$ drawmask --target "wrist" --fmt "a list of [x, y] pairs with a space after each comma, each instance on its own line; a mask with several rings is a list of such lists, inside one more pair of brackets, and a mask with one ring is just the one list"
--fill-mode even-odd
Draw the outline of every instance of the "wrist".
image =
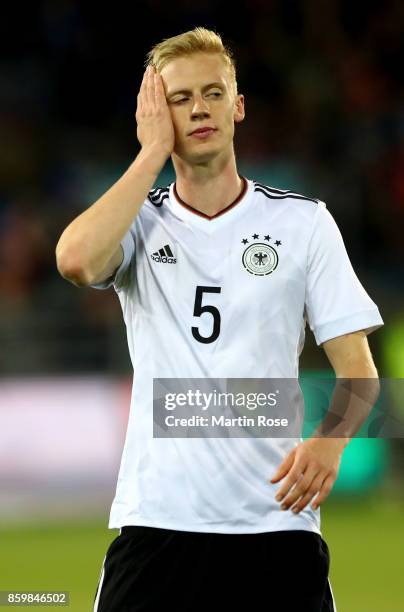
[[157, 178], [164, 166], [167, 160], [170, 156], [170, 154], [160, 147], [162, 146], [151, 145], [146, 147], [142, 147], [135, 161], [137, 167], [139, 167], [145, 173], [154, 175]]
[[344, 436], [339, 436], [335, 437], [329, 434], [325, 435], [321, 431], [317, 430], [316, 430], [311, 434], [311, 439], [328, 439], [332, 440], [343, 449], [347, 446], [351, 439], [350, 437]]

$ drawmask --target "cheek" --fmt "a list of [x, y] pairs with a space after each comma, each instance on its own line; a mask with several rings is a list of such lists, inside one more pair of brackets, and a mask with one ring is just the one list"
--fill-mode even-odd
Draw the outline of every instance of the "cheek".
[[235, 126], [234, 125], [234, 115], [231, 109], [227, 115], [226, 126], [226, 132], [232, 134], [234, 133]]
[[175, 137], [177, 141], [185, 142], [187, 139], [187, 132], [189, 128], [189, 123], [188, 116], [184, 113], [177, 113], [172, 115], [173, 125], [174, 127]]
[[178, 136], [180, 132], [181, 126], [181, 120], [177, 113], [173, 110], [170, 108], [171, 119], [174, 127], [175, 135]]

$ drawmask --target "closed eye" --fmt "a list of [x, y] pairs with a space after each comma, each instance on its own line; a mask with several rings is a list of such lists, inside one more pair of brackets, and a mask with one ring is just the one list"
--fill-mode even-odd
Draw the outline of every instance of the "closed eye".
[[[176, 104], [180, 104], [189, 100], [189, 97], [185, 97], [174, 101], [173, 103]], [[206, 95], [208, 96], [221, 97], [223, 93], [219, 92], [212, 92]]]

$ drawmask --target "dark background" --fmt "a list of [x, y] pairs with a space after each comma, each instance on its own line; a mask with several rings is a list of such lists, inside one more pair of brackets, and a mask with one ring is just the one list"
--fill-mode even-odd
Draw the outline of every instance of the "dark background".
[[[207, 0], [198, 8], [187, 2], [148, 1], [126, 6], [120, 3], [96, 4], [70, 0], [15, 4], [1, 19], [0, 126], [3, 144], [0, 153], [0, 372], [9, 375], [91, 371], [129, 373], [131, 369], [120, 305], [113, 289], [104, 292], [71, 286], [57, 274], [54, 251], [61, 233], [70, 221], [91, 204], [127, 169], [139, 150], [135, 120], [136, 100], [147, 52], [156, 42], [199, 25], [216, 30], [233, 49], [237, 63], [239, 92], [246, 97], [246, 120], [236, 128], [236, 153], [240, 171], [248, 177], [324, 200], [340, 227], [354, 268], [369, 294], [378, 305], [387, 326], [369, 338], [381, 375], [402, 375], [403, 361], [396, 339], [403, 338], [403, 246], [404, 182], [403, 46], [404, 2], [382, 2], [255, 0], [230, 4]], [[312, 369], [327, 366], [322, 350], [318, 350], [310, 333], [301, 364]], [[156, 185], [166, 185], [173, 177], [170, 161]]]

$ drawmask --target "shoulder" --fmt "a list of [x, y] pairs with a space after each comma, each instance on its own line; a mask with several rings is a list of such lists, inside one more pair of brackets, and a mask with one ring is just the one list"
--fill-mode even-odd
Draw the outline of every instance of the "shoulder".
[[308, 202], [318, 206], [320, 202], [324, 205], [320, 200], [299, 193], [294, 190], [287, 190], [275, 188], [257, 181], [253, 181], [254, 188], [254, 192], [262, 194], [262, 197], [272, 201], [279, 201], [279, 203], [287, 201], [290, 203], [301, 203]]
[[278, 214], [287, 219], [287, 223], [292, 226], [306, 227], [307, 231], [311, 231], [315, 222], [320, 214], [321, 217], [326, 206], [324, 202], [316, 198], [303, 194], [291, 189], [278, 189], [254, 180], [253, 185], [254, 193], [259, 202], [261, 213], [266, 214], [266, 210], [271, 215], [274, 213]]
[[154, 208], [159, 208], [166, 202], [169, 197], [169, 186], [164, 187], [159, 187], [151, 189], [148, 194], [146, 201], [146, 203], [153, 205]]

